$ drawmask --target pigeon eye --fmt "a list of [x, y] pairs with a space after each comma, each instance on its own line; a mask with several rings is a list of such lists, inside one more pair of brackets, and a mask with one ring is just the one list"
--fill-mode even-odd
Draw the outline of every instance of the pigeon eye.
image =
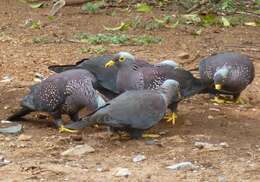
[[126, 61], [125, 60], [125, 58], [121, 56], [120, 58], [119, 56], [119, 61], [122, 62]]

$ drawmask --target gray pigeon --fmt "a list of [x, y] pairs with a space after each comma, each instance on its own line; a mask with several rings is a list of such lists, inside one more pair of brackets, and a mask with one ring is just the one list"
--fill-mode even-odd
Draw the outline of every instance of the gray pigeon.
[[[152, 89], [150, 90], [157, 89], [166, 79], [173, 79], [179, 82], [180, 86], [181, 92], [182, 97], [188, 97], [193, 95], [199, 93], [207, 87], [205, 83], [200, 80], [194, 77], [190, 72], [176, 66], [176, 63], [169, 61], [162, 62], [156, 65], [147, 67], [142, 67], [138, 66], [130, 53], [125, 53], [119, 52], [116, 56], [105, 65], [109, 68], [117, 67], [118, 71], [116, 85], [118, 92], [122, 93], [128, 90], [135, 90]], [[168, 116], [166, 117], [167, 121], [172, 121], [174, 124], [177, 115], [173, 112]], [[176, 108], [172, 108], [171, 111], [176, 110]]]
[[115, 98], [109, 101], [103, 106], [99, 108], [91, 114], [84, 118], [80, 121], [63, 126], [69, 129], [77, 129], [84, 128], [91, 125], [96, 124], [102, 124], [110, 126], [114, 131], [124, 130], [129, 133], [131, 138], [138, 138], [142, 136], [144, 130], [146, 130], [150, 128], [159, 122], [164, 116], [169, 105], [177, 104], [180, 99], [179, 83], [174, 80], [167, 80], [156, 90], [135, 90], [127, 91]]
[[[95, 88], [100, 92], [106, 96], [108, 98], [113, 98], [119, 94], [116, 88], [116, 81], [118, 69], [116, 67], [109, 69], [109, 70], [105, 68], [105, 64], [114, 57], [111, 55], [102, 55], [104, 56], [100, 56], [91, 58], [83, 59], [75, 64], [76, 65], [52, 65], [47, 68], [57, 73], [59, 73], [67, 70], [76, 69], [84, 69], [89, 71], [96, 77], [97, 83]], [[145, 66], [152, 66], [152, 65], [145, 61], [141, 60], [137, 59], [139, 60], [136, 60], [136, 64], [142, 67]]]
[[[201, 61], [199, 65], [200, 76], [202, 80], [204, 80], [208, 85], [208, 89], [209, 93], [218, 94], [224, 94], [233, 96], [233, 101], [239, 103], [243, 103], [243, 101], [239, 99], [240, 93], [253, 81], [255, 73], [254, 66], [252, 62], [248, 56], [233, 52], [227, 52], [223, 53], [219, 53], [211, 56]], [[225, 100], [222, 100], [215, 96], [215, 101], [219, 103], [225, 102]]]
[[79, 119], [78, 113], [82, 108], [87, 107], [91, 111], [92, 111], [106, 103], [103, 99], [96, 91], [93, 87], [92, 84], [96, 81], [94, 76], [89, 72], [85, 70], [79, 69], [74, 70], [70, 70], [51, 76], [42, 82], [31, 87], [30, 93], [24, 97], [21, 103], [22, 109], [8, 118], [6, 119], [11, 121], [30, 113], [36, 111], [40, 111], [49, 113], [55, 119], [54, 123], [59, 127], [63, 126], [62, 114], [68, 114], [72, 121], [78, 121]]

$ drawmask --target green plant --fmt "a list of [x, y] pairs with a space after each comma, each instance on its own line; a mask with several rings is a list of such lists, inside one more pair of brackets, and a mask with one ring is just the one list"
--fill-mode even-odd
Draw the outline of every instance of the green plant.
[[88, 2], [82, 5], [81, 9], [86, 12], [89, 13], [95, 14], [100, 8], [101, 7], [105, 4], [104, 3], [103, 1], [100, 1], [95, 3], [89, 2]]

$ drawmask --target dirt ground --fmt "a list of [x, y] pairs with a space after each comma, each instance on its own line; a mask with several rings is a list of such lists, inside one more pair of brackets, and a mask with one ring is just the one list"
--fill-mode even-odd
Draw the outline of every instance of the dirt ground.
[[[109, 54], [121, 50], [126, 50], [141, 58], [149, 59], [153, 62], [165, 59], [173, 59], [182, 64], [187, 68], [192, 68], [196, 66], [200, 59], [214, 52], [232, 50], [244, 53], [253, 57], [256, 70], [256, 76], [252, 84], [243, 92], [242, 97], [249, 103], [243, 106], [226, 104], [218, 105], [211, 103], [208, 95], [199, 95], [180, 103], [177, 123], [174, 127], [163, 121], [150, 132], [165, 133], [152, 145], [148, 145], [146, 139], [123, 141], [110, 141], [105, 128], [89, 128], [79, 135], [71, 134], [61, 134], [50, 125], [51, 120], [37, 119], [36, 115], [30, 115], [24, 123], [24, 130], [23, 134], [33, 136], [27, 141], [20, 141], [17, 136], [0, 134], [0, 154], [12, 162], [8, 165], [0, 167], [0, 181], [86, 181], [90, 182], [121, 181], [156, 182], [189, 181], [235, 181], [260, 181], [260, 71], [260, 32], [258, 27], [252, 27], [239, 26], [226, 29], [215, 27], [205, 28], [200, 36], [191, 35], [192, 28], [163, 29], [146, 33], [164, 38], [163, 43], [146, 46], [106, 46]], [[49, 21], [47, 15], [49, 8], [37, 9], [32, 9], [25, 4], [10, 0], [1, 0], [0, 5], [0, 79], [8, 75], [13, 78], [11, 82], [0, 83], [0, 106], [1, 110], [0, 119], [4, 119], [19, 107], [19, 100], [28, 90], [28, 86], [32, 84], [36, 72], [46, 76], [52, 74], [46, 67], [53, 64], [67, 64], [76, 62], [83, 58], [96, 55], [81, 52], [80, 48], [88, 48], [88, 44], [73, 43], [64, 41], [45, 44], [36, 44], [32, 42], [33, 37], [42, 36], [48, 36], [56, 38], [68, 38], [77, 32], [104, 32], [103, 25], [110, 27], [115, 26], [128, 17], [134, 15], [115, 9], [119, 16], [110, 16], [103, 12], [94, 15], [82, 14], [79, 7], [65, 7], [55, 20]], [[65, 150], [80, 144], [88, 144], [94, 148], [95, 152], [78, 157], [65, 157], [60, 154]], [[183, 170], [175, 171], [166, 169], [166, 166], [185, 161], [189, 161], [199, 167], [195, 170]], [[194, 146], [196, 141], [218, 144], [224, 141], [229, 145], [218, 150], [199, 149]], [[133, 173], [128, 177], [115, 177], [113, 173], [116, 167], [126, 167]], [[40, 29], [31, 29], [24, 26], [27, 19], [41, 20], [43, 27]], [[146, 156], [146, 160], [136, 163], [132, 162], [132, 158], [137, 154], [142, 154]], [[189, 52], [190, 57], [187, 61], [175, 56], [181, 51]], [[131, 30], [126, 33], [144, 35], [144, 30]], [[96, 169], [100, 167], [104, 168], [101, 172]], [[158, 10], [157, 14], [165, 14]], [[78, 139], [81, 135], [83, 140]]]

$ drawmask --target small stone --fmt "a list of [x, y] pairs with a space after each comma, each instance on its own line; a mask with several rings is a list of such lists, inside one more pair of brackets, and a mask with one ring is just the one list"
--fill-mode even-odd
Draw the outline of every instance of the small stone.
[[226, 180], [224, 176], [219, 176], [218, 178], [218, 182], [226, 182]]
[[148, 145], [153, 145], [157, 144], [157, 141], [155, 140], [149, 140], [145, 141], [145, 144]]
[[21, 134], [18, 138], [19, 141], [27, 141], [31, 140], [32, 136], [23, 134]]
[[143, 155], [139, 154], [135, 156], [134, 156], [132, 160], [134, 161], [132, 162], [139, 162], [144, 160], [147, 158]]
[[210, 111], [213, 111], [220, 112], [220, 109], [216, 108], [209, 108]]
[[195, 142], [194, 146], [195, 144], [195, 148], [196, 147], [199, 149], [205, 149], [209, 151], [218, 151], [223, 149], [223, 147], [219, 145], [216, 145], [205, 142]]
[[92, 147], [86, 144], [82, 145], [78, 145], [65, 151], [60, 154], [63, 156], [78, 156], [83, 155], [87, 153], [91, 153], [95, 151], [96, 150]]
[[214, 117], [210, 115], [209, 114], [208, 119], [214, 119]]
[[228, 143], [224, 142], [220, 142], [222, 143], [218, 144], [224, 148], [228, 148], [229, 147]]
[[4, 157], [5, 156], [0, 155], [0, 167], [6, 165], [10, 163], [11, 161], [6, 160]]
[[166, 167], [167, 169], [176, 170], [190, 170], [195, 169], [198, 167], [196, 166], [190, 162], [183, 162], [181, 163], [180, 163], [172, 165]]
[[124, 168], [119, 167], [115, 169], [113, 173], [114, 176], [119, 177], [123, 177], [121, 176], [127, 177], [131, 175], [131, 172], [128, 170], [130, 169]]
[[177, 54], [177, 57], [181, 59], [188, 59], [189, 58], [189, 54], [186, 52], [181, 52]]

